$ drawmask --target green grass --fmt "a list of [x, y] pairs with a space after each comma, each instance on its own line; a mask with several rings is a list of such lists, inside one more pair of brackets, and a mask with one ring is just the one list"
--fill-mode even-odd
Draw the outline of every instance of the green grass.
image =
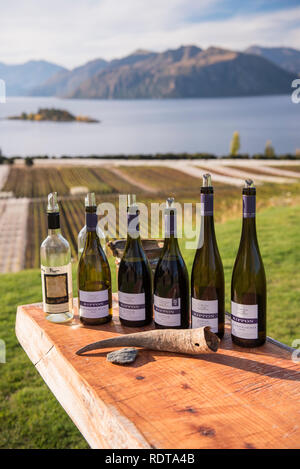
[[[7, 364], [0, 364], [1, 379], [0, 385], [0, 448], [87, 448], [86, 442], [44, 383], [18, 343], [14, 331], [16, 309], [18, 304], [33, 303], [41, 300], [41, 283], [39, 270], [28, 270], [15, 274], [4, 274], [0, 276], [0, 339], [5, 340], [7, 351]], [[300, 205], [296, 206], [280, 206], [263, 209], [258, 215], [257, 225], [259, 242], [265, 265], [268, 283], [268, 335], [289, 345], [293, 339], [300, 337], [299, 305], [300, 289], [300, 239], [299, 235], [300, 217]], [[226, 283], [226, 306], [229, 311], [231, 273], [240, 238], [241, 218], [216, 224], [217, 237], [224, 266]], [[184, 254], [189, 270], [191, 269], [194, 251], [184, 250]], [[113, 290], [116, 289], [116, 278], [113, 258], [110, 262], [112, 268]], [[76, 279], [74, 274], [74, 289]]]
[[6, 342], [6, 364], [0, 364], [1, 379], [0, 384], [0, 448], [86, 448], [87, 444], [65, 412], [58, 403], [41, 378], [35, 368], [29, 360], [16, 339], [14, 330], [16, 309], [18, 304], [37, 302], [41, 300], [41, 287], [40, 272], [36, 270], [29, 270], [14, 274], [7, 274], [1, 275], [0, 288], [0, 303], [1, 307], [0, 326], [0, 338]]

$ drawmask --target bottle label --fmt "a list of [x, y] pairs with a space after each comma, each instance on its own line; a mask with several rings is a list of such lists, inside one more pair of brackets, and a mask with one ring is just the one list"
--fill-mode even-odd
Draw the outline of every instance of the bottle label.
[[181, 325], [181, 298], [164, 298], [154, 295], [154, 304], [155, 322], [160, 325], [164, 326], [168, 326], [172, 327]]
[[130, 321], [142, 321], [146, 319], [145, 297], [145, 293], [141, 293], [137, 294], [125, 293], [120, 291], [118, 292], [119, 306], [119, 315], [122, 319]]
[[81, 317], [88, 318], [103, 318], [109, 315], [109, 304], [108, 289], [100, 291], [87, 291], [79, 290], [79, 303], [80, 309], [79, 313]]
[[192, 298], [192, 328], [197, 328], [201, 327], [210, 326], [212, 332], [218, 332], [218, 300], [209, 300], [209, 301]]
[[201, 192], [201, 216], [212, 216], [213, 214], [213, 194], [202, 194]]
[[231, 317], [232, 335], [242, 339], [258, 339], [258, 305], [249, 305], [239, 304], [232, 301], [231, 304]]
[[253, 218], [255, 217], [256, 207], [256, 196], [254, 195], [243, 195], [243, 218]]
[[97, 224], [98, 220], [97, 214], [95, 213], [86, 213], [86, 221], [87, 231], [96, 231]]
[[177, 220], [175, 214], [165, 214], [165, 237], [169, 238], [172, 234], [172, 236], [176, 236], [177, 232]]
[[68, 312], [70, 309], [70, 299], [72, 299], [72, 272], [71, 263], [67, 264], [67, 265], [55, 267], [50, 267], [41, 265], [42, 288], [43, 298], [43, 306], [44, 312], [52, 314]]

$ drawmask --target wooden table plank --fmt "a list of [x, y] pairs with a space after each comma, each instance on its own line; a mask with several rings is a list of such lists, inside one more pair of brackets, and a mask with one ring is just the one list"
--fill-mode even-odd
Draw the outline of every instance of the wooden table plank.
[[108, 350], [91, 352], [88, 356], [76, 356], [75, 351], [89, 343], [123, 333], [134, 332], [138, 329], [125, 328], [120, 324], [115, 303], [113, 322], [102, 326], [92, 327], [82, 326], [78, 320], [77, 309], [73, 322], [63, 325], [50, 324], [44, 317], [41, 304], [21, 306], [17, 310], [16, 334], [25, 351], [53, 393], [79, 429], [92, 448], [268, 448], [300, 448], [300, 442], [300, 364], [292, 363], [291, 352], [270, 342], [257, 349], [243, 349], [232, 344], [228, 325], [219, 351], [215, 354], [192, 357], [154, 351], [141, 350], [135, 363], [125, 367], [114, 365], [106, 361]]

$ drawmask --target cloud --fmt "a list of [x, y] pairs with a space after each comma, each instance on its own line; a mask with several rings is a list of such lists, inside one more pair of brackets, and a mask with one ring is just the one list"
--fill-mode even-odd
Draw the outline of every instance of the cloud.
[[222, 19], [214, 19], [223, 2], [216, 0], [88, 0], [84, 2], [78, 0], [26, 1], [17, 0], [2, 4], [0, 20], [0, 61], [13, 63], [42, 58], [70, 67], [75, 66], [100, 56], [109, 59], [125, 55], [138, 48], [143, 48], [160, 51], [169, 48], [175, 48], [183, 44], [196, 44], [202, 47], [213, 45], [240, 50], [252, 44], [259, 44], [265, 46], [273, 46], [282, 45], [300, 48], [300, 6], [278, 11], [259, 13], [234, 13]]

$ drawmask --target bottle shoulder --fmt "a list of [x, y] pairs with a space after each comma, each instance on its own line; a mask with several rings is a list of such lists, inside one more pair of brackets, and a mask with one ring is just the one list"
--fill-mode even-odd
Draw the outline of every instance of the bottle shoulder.
[[253, 242], [250, 244], [245, 244], [242, 239], [237, 253], [233, 271], [240, 269], [246, 269], [250, 272], [254, 270], [255, 271], [260, 271], [265, 274], [264, 265], [258, 244], [259, 243]]
[[57, 234], [53, 235], [48, 235], [44, 240], [41, 245], [41, 249], [46, 249], [44, 250], [53, 249], [60, 249], [61, 251], [65, 250], [66, 252], [70, 250], [70, 246], [67, 240], [60, 234]]
[[140, 242], [134, 241], [136, 242], [127, 243], [125, 247], [125, 248], [121, 261], [128, 262], [135, 262], [142, 261], [146, 263], [148, 263], [148, 259], [142, 246]]
[[187, 268], [184, 260], [180, 252], [175, 254], [173, 254], [169, 252], [165, 252], [161, 257], [158, 262], [157, 267], [157, 269], [167, 270], [176, 270], [180, 271], [187, 272]]
[[203, 268], [203, 267], [208, 265], [212, 265], [216, 267], [221, 270], [223, 270], [223, 265], [218, 246], [215, 244], [211, 246], [204, 245], [196, 249], [193, 263], [192, 270], [199, 268]]

